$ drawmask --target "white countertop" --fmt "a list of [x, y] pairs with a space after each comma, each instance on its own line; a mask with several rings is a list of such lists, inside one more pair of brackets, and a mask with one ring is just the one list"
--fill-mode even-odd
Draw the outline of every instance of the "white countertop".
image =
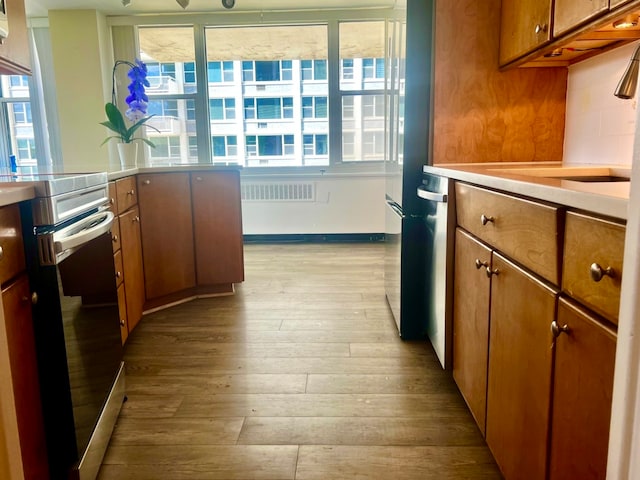
[[[486, 164], [455, 164], [427, 166], [423, 169], [425, 173], [431, 173], [503, 191], [546, 201], [619, 219], [626, 220], [627, 216], [630, 181], [606, 182], [585, 182], [541, 176], [543, 169], [556, 169], [560, 167], [582, 169], [583, 173], [590, 169], [597, 173], [599, 169], [606, 169], [628, 175], [630, 170], [628, 166], [614, 166], [578, 165], [564, 166], [560, 163], [530, 163], [522, 164], [490, 163]], [[531, 174], [533, 169], [540, 169], [535, 175]]]
[[0, 185], [0, 206], [5, 206], [27, 200], [32, 200], [35, 196], [34, 188], [32, 186], [20, 185]]

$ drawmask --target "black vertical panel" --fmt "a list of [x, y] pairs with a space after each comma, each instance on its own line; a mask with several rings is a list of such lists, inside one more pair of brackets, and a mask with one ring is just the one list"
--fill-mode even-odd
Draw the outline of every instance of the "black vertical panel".
[[407, 0], [406, 57], [404, 136], [403, 195], [402, 204], [405, 215], [423, 215], [423, 206], [415, 191], [422, 181], [422, 169], [425, 164], [431, 164], [431, 122], [432, 113], [431, 98], [432, 82], [434, 0]]

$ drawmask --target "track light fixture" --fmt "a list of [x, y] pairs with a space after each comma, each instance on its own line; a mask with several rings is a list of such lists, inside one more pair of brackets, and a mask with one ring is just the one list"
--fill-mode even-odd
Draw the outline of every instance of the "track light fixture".
[[222, 4], [224, 8], [228, 9], [232, 9], [235, 5], [235, 0], [222, 0]]
[[176, 0], [179, 5], [184, 9], [189, 5], [190, 0]]
[[131, 1], [132, 0], [122, 0], [122, 5], [125, 6], [125, 7], [130, 5]]

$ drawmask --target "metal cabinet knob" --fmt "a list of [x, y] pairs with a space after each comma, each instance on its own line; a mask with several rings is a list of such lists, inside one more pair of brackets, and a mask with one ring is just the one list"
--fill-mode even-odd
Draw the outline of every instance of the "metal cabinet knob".
[[484, 214], [482, 214], [481, 217], [481, 222], [483, 226], [487, 224], [488, 223], [494, 223], [495, 219], [493, 216], [487, 216]]
[[114, 205], [115, 203], [115, 198], [110, 198], [109, 201], [110, 205]]
[[483, 267], [489, 267], [489, 263], [486, 261], [482, 261], [479, 259], [475, 259], [475, 265], [476, 269], [479, 269]]
[[117, 271], [115, 275], [117, 279], [118, 278], [119, 279], [122, 275], [120, 271]]
[[198, 176], [197, 178], [196, 176], [196, 181], [201, 181], [204, 179], [200, 176]]
[[535, 29], [535, 33], [538, 34], [547, 32], [548, 28], [548, 25], [546, 24], [536, 24]]
[[31, 295], [31, 303], [34, 305], [38, 303], [39, 299], [37, 292], [33, 292]]
[[568, 325], [564, 324], [566, 325], [561, 326], [554, 320], [551, 324], [551, 331], [554, 338], [556, 338], [563, 333], [569, 333], [569, 329]]
[[118, 240], [118, 236], [117, 235], [113, 235], [112, 238], [112, 240], [115, 244]]
[[151, 181], [149, 180], [144, 180], [143, 183], [145, 185], [150, 185]]
[[0, 259], [1, 261], [4, 255], [4, 251], [2, 246], [0, 246]]
[[485, 270], [487, 277], [491, 279], [492, 275], [499, 275], [500, 272], [499, 269], [493, 269], [493, 270], [489, 267], [487, 266]]
[[140, 222], [140, 218], [139, 216], [135, 216], [133, 219], [133, 222]]
[[135, 190], [133, 189], [129, 191], [128, 190], [127, 194], [133, 196], [135, 195]]
[[604, 269], [597, 263], [592, 263], [590, 267], [590, 273], [591, 279], [595, 282], [599, 282], [604, 276], [608, 276], [612, 278], [615, 277], [615, 272], [610, 266]]
[[126, 325], [126, 323], [124, 319], [121, 319], [120, 321], [120, 325], [121, 327], [125, 327]]

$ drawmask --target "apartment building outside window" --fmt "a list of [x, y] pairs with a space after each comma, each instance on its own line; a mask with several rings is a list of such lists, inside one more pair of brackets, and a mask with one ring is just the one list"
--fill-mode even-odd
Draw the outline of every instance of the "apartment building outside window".
[[[147, 150], [151, 162], [230, 162], [249, 167], [290, 167], [321, 166], [384, 160], [384, 143], [385, 121], [385, 20], [297, 25], [204, 27], [205, 59], [196, 58], [195, 29], [183, 26], [138, 26], [140, 56], [149, 66], [149, 112], [155, 115], [150, 124], [160, 132], [147, 128], [146, 134], [159, 148]], [[328, 54], [329, 35], [339, 35], [340, 50], [332, 60]], [[161, 38], [179, 39], [180, 48], [166, 49], [159, 48]], [[198, 85], [198, 64], [206, 70], [206, 84]], [[331, 114], [332, 96], [337, 96], [342, 108]], [[336, 77], [330, 75], [331, 64], [340, 72]], [[339, 84], [331, 86], [332, 78], [338, 79]], [[202, 143], [202, 133], [209, 139]]]
[[2, 154], [3, 159], [14, 154], [18, 166], [32, 166], [37, 164], [36, 146], [29, 90], [29, 77], [20, 75], [0, 76], [0, 101], [2, 130], [6, 136], [1, 143], [6, 155]]

